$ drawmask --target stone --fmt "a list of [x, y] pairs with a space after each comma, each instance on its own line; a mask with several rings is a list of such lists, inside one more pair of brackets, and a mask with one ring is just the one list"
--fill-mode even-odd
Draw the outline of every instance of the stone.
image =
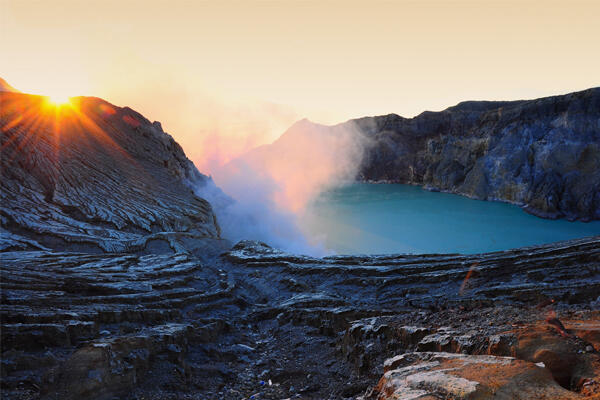
[[600, 357], [596, 354], [584, 352], [588, 343], [576, 336], [565, 336], [554, 328], [549, 328], [540, 324], [527, 326], [518, 331], [514, 349], [514, 353], [516, 357], [536, 363], [542, 362], [551, 373], [556, 381], [564, 387], [575, 390], [581, 390], [583, 383], [589, 380], [600, 380]]
[[384, 367], [384, 375], [376, 386], [365, 398], [379, 400], [392, 399], [397, 400], [442, 398], [447, 399], [490, 399], [494, 398], [519, 399], [545, 398], [552, 399], [577, 399], [581, 397], [561, 387], [553, 379], [549, 371], [532, 363], [507, 357], [487, 356], [479, 356], [434, 352], [408, 353], [386, 360]]

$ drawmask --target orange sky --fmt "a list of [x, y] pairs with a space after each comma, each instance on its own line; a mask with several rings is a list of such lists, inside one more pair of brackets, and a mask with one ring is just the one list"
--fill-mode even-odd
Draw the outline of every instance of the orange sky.
[[439, 110], [463, 100], [532, 98], [584, 89], [600, 85], [600, 1], [523, 2], [459, 1], [333, 2], [230, 2], [105, 0], [101, 1], [55, 1], [0, 0], [0, 75], [21, 91], [44, 94], [95, 95], [122, 106], [127, 105], [162, 123], [204, 172], [210, 172], [211, 161], [217, 163], [244, 149], [273, 140], [294, 121], [303, 117], [325, 123], [334, 123], [355, 117], [393, 112], [409, 117], [425, 110]]

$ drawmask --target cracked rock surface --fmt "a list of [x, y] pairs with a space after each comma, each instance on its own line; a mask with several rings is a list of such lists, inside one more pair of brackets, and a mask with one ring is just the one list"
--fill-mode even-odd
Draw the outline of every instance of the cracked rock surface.
[[221, 234], [210, 204], [192, 193], [195, 187], [212, 183], [209, 178], [199, 173], [172, 137], [164, 132], [159, 122], [152, 123], [133, 110], [114, 106], [100, 99], [83, 97], [71, 99], [71, 104], [58, 107], [50, 105], [44, 97], [16, 93], [0, 92], [1, 162], [2, 173], [0, 207], [1, 231], [0, 249], [7, 250], [15, 249], [66, 250], [90, 252], [172, 252], [193, 251], [204, 238], [216, 248]]
[[[490, 378], [465, 372], [462, 364], [473, 362], [467, 356], [514, 357], [502, 370], [506, 379], [526, 385], [533, 378], [544, 393], [569, 393], [562, 398], [582, 398], [599, 390], [598, 339], [600, 314], [591, 311], [600, 287], [600, 237], [556, 244], [481, 255], [403, 255], [315, 258], [284, 254], [258, 242], [241, 242], [222, 256], [204, 262], [191, 255], [86, 254], [39, 251], [2, 252], [2, 380], [7, 398], [198, 398], [217, 399], [262, 398], [281, 399], [294, 396], [311, 399], [366, 398], [403, 398], [392, 394], [416, 380], [408, 366], [432, 373], [439, 385], [450, 385], [457, 377], [482, 384], [473, 393], [490, 393], [499, 388]], [[460, 372], [440, 375], [440, 368], [424, 369], [422, 354], [461, 354]], [[413, 360], [387, 380], [388, 358], [404, 354], [417, 354]], [[551, 307], [574, 337], [563, 337], [560, 332], [544, 320]], [[461, 291], [466, 275], [477, 262], [479, 274]], [[557, 301], [541, 309], [539, 304], [550, 297]], [[462, 398], [449, 389], [445, 398]]]

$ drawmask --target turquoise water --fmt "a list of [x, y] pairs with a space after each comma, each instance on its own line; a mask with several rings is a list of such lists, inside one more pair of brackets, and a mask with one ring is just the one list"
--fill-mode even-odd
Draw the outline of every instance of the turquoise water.
[[304, 227], [312, 238], [317, 238], [329, 249], [339, 254], [376, 253], [476, 253], [508, 249], [600, 234], [600, 221], [588, 223], [541, 219], [526, 213], [517, 206], [504, 203], [474, 200], [451, 194], [427, 191], [415, 186], [392, 184], [352, 184], [323, 194], [311, 204], [304, 221]]

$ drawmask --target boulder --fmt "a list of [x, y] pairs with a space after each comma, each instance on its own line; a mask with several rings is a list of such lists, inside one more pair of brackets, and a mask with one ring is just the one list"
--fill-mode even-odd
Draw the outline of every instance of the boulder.
[[370, 399], [384, 400], [435, 399], [524, 399], [580, 399], [579, 395], [563, 388], [554, 381], [549, 370], [540, 365], [508, 357], [477, 355], [479, 356], [436, 352], [403, 354], [387, 360], [384, 365], [384, 375], [376, 386], [365, 398]]

